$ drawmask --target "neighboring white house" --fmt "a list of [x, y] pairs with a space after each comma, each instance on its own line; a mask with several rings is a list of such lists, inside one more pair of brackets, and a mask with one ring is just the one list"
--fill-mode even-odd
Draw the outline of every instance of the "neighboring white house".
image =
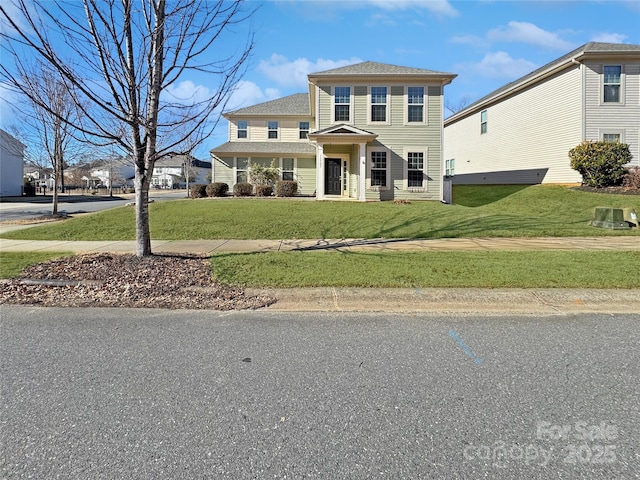
[[153, 188], [162, 188], [166, 189], [185, 188], [187, 183], [187, 177], [189, 185], [198, 183], [202, 184], [211, 182], [211, 163], [199, 160], [184, 154], [170, 153], [155, 161], [151, 183]]
[[495, 184], [576, 183], [581, 181], [581, 176], [570, 167], [569, 150], [584, 140], [618, 141], [629, 144], [633, 157], [632, 164], [639, 165], [640, 155], [640, 45], [590, 42], [521, 78], [500, 88], [446, 119], [444, 123], [444, 146], [445, 170], [455, 174], [454, 184]]
[[24, 169], [24, 178], [28, 178], [32, 179], [32, 183], [38, 187], [46, 186], [48, 190], [49, 189], [53, 188], [54, 180], [51, 168], [44, 168], [36, 165], [29, 162], [25, 162]]
[[0, 196], [22, 196], [24, 160], [24, 152], [25, 146], [13, 136], [1, 129], [0, 130]]
[[91, 169], [91, 179], [93, 183], [107, 187], [116, 187], [133, 186], [133, 179], [135, 172], [133, 163], [130, 159], [124, 158], [117, 158], [104, 160], [100, 162]]

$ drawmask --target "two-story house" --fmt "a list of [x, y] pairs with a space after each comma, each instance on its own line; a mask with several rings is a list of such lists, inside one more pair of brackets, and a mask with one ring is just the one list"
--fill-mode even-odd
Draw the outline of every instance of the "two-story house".
[[275, 165], [280, 168], [283, 179], [297, 180], [300, 194], [313, 195], [318, 199], [384, 200], [397, 198], [442, 200], [443, 90], [457, 75], [442, 72], [370, 62], [357, 64], [308, 75], [309, 91], [226, 113], [225, 117], [229, 122], [229, 141], [212, 150], [213, 180], [230, 184], [245, 181], [251, 164]]
[[185, 188], [188, 184], [203, 183], [208, 183], [211, 173], [211, 163], [199, 160], [190, 155], [175, 153], [168, 153], [157, 160], [154, 165], [151, 182], [153, 188], [173, 189], [178, 188]]
[[600, 43], [593, 42], [584, 45], [521, 78], [498, 89], [444, 120], [444, 145], [446, 166], [455, 172], [454, 184], [498, 184], [579, 183], [582, 177], [571, 168], [568, 151], [584, 140], [599, 141], [618, 141], [629, 144], [633, 157], [632, 164], [639, 165], [640, 156], [640, 45]]
[[24, 149], [27, 148], [20, 141], [0, 128], [0, 196], [22, 196], [23, 190]]

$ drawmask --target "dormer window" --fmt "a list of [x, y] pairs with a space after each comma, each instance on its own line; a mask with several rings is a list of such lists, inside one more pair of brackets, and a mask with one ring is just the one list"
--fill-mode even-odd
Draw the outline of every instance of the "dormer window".
[[351, 97], [350, 92], [351, 88], [342, 86], [343, 87], [334, 87], [334, 120], [337, 122], [350, 122], [350, 109]]

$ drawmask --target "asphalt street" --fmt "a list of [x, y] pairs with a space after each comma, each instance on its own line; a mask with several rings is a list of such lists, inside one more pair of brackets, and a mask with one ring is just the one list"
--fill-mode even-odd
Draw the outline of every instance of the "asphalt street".
[[488, 316], [419, 314], [240, 312], [97, 309], [58, 309], [0, 305], [2, 385], [1, 478], [73, 479], [290, 478], [364, 479], [377, 478], [632, 479], [640, 473], [640, 344], [639, 315], [585, 315]]

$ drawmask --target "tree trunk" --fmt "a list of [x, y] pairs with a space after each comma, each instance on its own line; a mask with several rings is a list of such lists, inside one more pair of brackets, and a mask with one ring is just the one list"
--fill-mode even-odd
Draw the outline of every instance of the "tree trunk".
[[151, 242], [149, 224], [149, 207], [148, 203], [149, 195], [149, 176], [142, 173], [136, 167], [135, 180], [135, 202], [136, 224], [136, 255], [139, 257], [152, 255], [151, 246]]

